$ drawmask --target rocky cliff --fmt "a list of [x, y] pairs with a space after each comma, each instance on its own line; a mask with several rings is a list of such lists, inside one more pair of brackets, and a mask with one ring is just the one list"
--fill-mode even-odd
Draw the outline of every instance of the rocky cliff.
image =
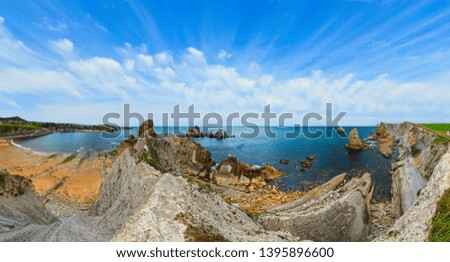
[[398, 219], [390, 230], [383, 236], [378, 240], [401, 241], [426, 241], [430, 227], [432, 219], [436, 211], [436, 204], [443, 194], [444, 191], [450, 187], [450, 155], [448, 143], [435, 143], [436, 135], [431, 132], [411, 123], [406, 122], [402, 124], [385, 124], [386, 130], [392, 134], [393, 138], [397, 141], [399, 154], [397, 161], [392, 164], [391, 171], [392, 188], [391, 188], [393, 208]]
[[397, 161], [393, 163], [391, 167], [392, 195], [392, 202], [396, 216], [399, 217], [403, 215], [409, 207], [411, 207], [420, 194], [421, 189], [425, 187], [433, 173], [434, 169], [441, 158], [448, 148], [448, 144], [442, 143], [434, 143], [436, 135], [414, 124], [406, 122], [398, 125], [386, 125], [386, 129], [392, 134], [393, 138], [398, 144], [398, 149], [399, 155]]
[[50, 134], [56, 132], [89, 132], [93, 131], [104, 132], [113, 132], [119, 129], [116, 127], [104, 125], [82, 125], [78, 124], [58, 123], [39, 122], [33, 121], [28, 121], [18, 117], [2, 118], [0, 116], [0, 138], [11, 138], [26, 137], [41, 136]]
[[[294, 239], [288, 233], [276, 232], [268, 232], [237, 208], [227, 203], [204, 182], [190, 177], [177, 176], [172, 173], [164, 173], [140, 158], [143, 152], [148, 152], [151, 146], [158, 145], [165, 145], [160, 149], [168, 149], [162, 154], [164, 150], [158, 151], [160, 156], [170, 152], [176, 152], [176, 145], [169, 143], [174, 141], [179, 142], [177, 137], [168, 136], [156, 143], [140, 139], [134, 148], [126, 150], [115, 162], [101, 187], [95, 211], [96, 216], [101, 216], [100, 225], [115, 232], [113, 241], [283, 241], [283, 239]], [[183, 139], [189, 145], [194, 142], [187, 139]], [[198, 160], [195, 158], [188, 158], [193, 162]], [[182, 165], [180, 171], [186, 171]], [[188, 167], [191, 163], [184, 162]], [[163, 166], [167, 168], [171, 166]]]

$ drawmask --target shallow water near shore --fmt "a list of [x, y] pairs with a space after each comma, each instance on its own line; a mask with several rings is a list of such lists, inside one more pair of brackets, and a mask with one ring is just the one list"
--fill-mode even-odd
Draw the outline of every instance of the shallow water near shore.
[[[194, 139], [210, 150], [213, 160], [218, 163], [229, 155], [236, 155], [239, 160], [255, 166], [261, 166], [266, 162], [286, 173], [286, 176], [270, 182], [279, 186], [281, 190], [306, 190], [317, 184], [322, 183], [343, 172], [347, 172], [351, 176], [367, 172], [371, 173], [375, 186], [374, 200], [390, 199], [390, 163], [397, 157], [396, 153], [389, 159], [384, 158], [374, 149], [364, 150], [360, 152], [349, 152], [344, 146], [349, 138], [340, 136], [331, 128], [332, 137], [323, 136], [315, 139], [304, 137], [303, 127], [271, 127], [271, 131], [275, 133], [275, 138], [269, 138], [262, 132], [254, 138], [243, 138], [238, 135], [242, 132], [249, 133], [251, 129], [243, 127], [233, 127], [232, 132], [236, 137], [222, 140], [204, 138]], [[15, 144], [30, 150], [51, 154], [69, 155], [75, 153], [87, 152], [94, 154], [112, 151], [130, 134], [136, 135], [138, 128], [133, 128], [122, 133], [105, 134], [110, 138], [105, 139], [100, 132], [90, 132], [56, 133], [42, 137], [15, 139]], [[360, 137], [366, 139], [375, 131], [376, 127], [357, 127]], [[305, 161], [307, 156], [315, 156], [311, 168], [301, 172], [301, 161]], [[165, 132], [174, 133], [174, 128], [155, 127], [155, 131], [160, 134]], [[298, 137], [290, 139], [285, 138], [285, 134], [294, 131], [301, 131]], [[321, 131], [326, 132], [327, 127], [310, 127], [311, 132]], [[289, 160], [288, 164], [280, 164], [280, 159]], [[344, 127], [348, 134], [353, 127]], [[181, 132], [185, 131], [187, 127], [180, 127]]]

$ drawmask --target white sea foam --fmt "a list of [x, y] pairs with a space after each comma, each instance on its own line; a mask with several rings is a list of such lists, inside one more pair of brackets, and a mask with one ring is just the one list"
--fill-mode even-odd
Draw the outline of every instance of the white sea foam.
[[36, 151], [28, 148], [16, 143], [15, 141], [14, 143], [14, 139], [11, 139], [11, 144], [14, 146], [23, 150], [31, 152], [35, 154], [42, 155], [51, 155], [51, 153], [39, 151]]

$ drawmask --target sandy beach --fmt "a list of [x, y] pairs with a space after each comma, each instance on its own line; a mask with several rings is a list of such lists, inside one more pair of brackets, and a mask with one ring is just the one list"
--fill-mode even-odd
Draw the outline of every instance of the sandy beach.
[[31, 179], [39, 195], [44, 198], [48, 205], [53, 205], [52, 200], [64, 201], [79, 206], [88, 206], [95, 202], [102, 180], [102, 172], [107, 168], [109, 160], [102, 158], [97, 158], [93, 159], [79, 156], [68, 162], [64, 163], [65, 157], [60, 156], [39, 154], [34, 152], [19, 148], [13, 145], [10, 140], [0, 140], [0, 169], [6, 169], [12, 174], [20, 175]]

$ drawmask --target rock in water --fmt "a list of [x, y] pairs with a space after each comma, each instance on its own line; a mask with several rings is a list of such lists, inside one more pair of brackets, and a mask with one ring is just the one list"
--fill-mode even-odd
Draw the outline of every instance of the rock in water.
[[149, 119], [150, 120], [147, 120], [139, 127], [138, 132], [138, 137], [141, 138], [153, 138], [158, 137], [154, 130], [154, 125], [153, 120]]
[[221, 130], [223, 129], [218, 129], [214, 135], [214, 138], [219, 139], [224, 139], [229, 137], [226, 131]]
[[224, 160], [219, 164], [214, 173], [214, 180], [219, 184], [242, 184], [260, 182], [275, 179], [284, 175], [284, 173], [278, 170], [269, 164], [265, 164], [263, 168], [254, 167], [246, 163], [237, 161], [236, 156], [232, 155], [228, 155], [228, 159]]
[[187, 133], [186, 132], [186, 137], [200, 138], [203, 134], [202, 132], [201, 134], [200, 128], [197, 126], [193, 126], [195, 127], [189, 127]]
[[308, 161], [302, 161], [300, 162], [303, 170], [304, 168], [305, 170], [311, 168], [312, 166], [312, 162]]
[[352, 129], [349, 135], [349, 138], [348, 143], [346, 146], [346, 148], [354, 150], [361, 150], [368, 147], [367, 143], [362, 142], [361, 138], [359, 136], [358, 132], [356, 128]]
[[16, 242], [31, 241], [64, 241], [68, 242], [81, 241], [88, 241], [92, 242], [109, 241], [113, 235], [97, 225], [98, 218], [88, 217], [82, 213], [78, 213], [71, 217], [58, 219], [45, 207], [31, 182], [28, 178], [10, 174], [4, 170], [0, 170], [0, 241], [12, 241]]
[[288, 164], [289, 162], [289, 160], [285, 159], [281, 159], [280, 162], [282, 164]]
[[376, 132], [375, 134], [371, 139], [378, 141], [379, 151], [380, 154], [387, 158], [391, 157], [394, 151], [394, 146], [395, 140], [388, 130], [387, 129], [386, 124], [382, 122], [378, 125], [377, 126]]
[[340, 127], [338, 128], [337, 129], [337, 133], [340, 134], [346, 134], [345, 130], [341, 127]]

